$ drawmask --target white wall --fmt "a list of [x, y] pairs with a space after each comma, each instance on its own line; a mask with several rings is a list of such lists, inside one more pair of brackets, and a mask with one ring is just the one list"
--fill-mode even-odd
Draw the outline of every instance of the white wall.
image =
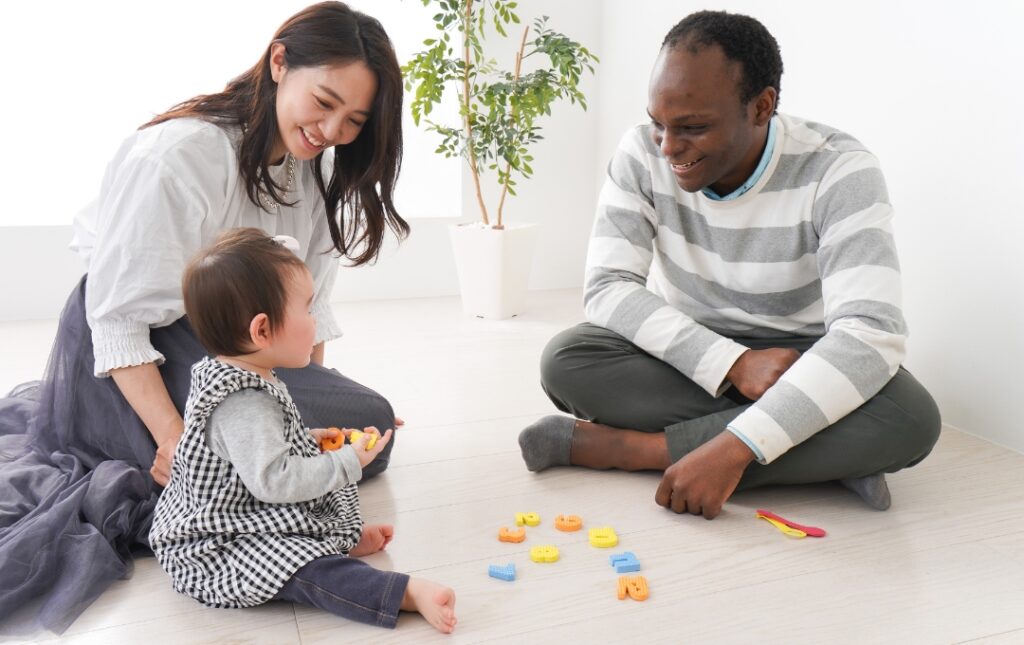
[[[70, 226], [0, 226], [0, 321], [47, 319], [57, 317], [72, 289], [84, 273], [84, 266], [78, 256], [66, 250], [73, 231]], [[44, 366], [40, 365], [40, 375]]]
[[[911, 330], [909, 367], [937, 398], [946, 423], [1024, 452], [1018, 404], [1023, 393], [1018, 366], [1024, 363], [1024, 262], [1019, 242], [1024, 236], [1024, 130], [1019, 126], [1024, 104], [1020, 65], [1024, 58], [1020, 29], [1024, 22], [1024, 4], [989, 1], [961, 4], [892, 0], [851, 3], [727, 1], [715, 2], [715, 8], [752, 15], [764, 23], [780, 43], [785, 69], [782, 81], [781, 110], [829, 124], [856, 135], [880, 157], [897, 214], [896, 232], [903, 270], [906, 312]], [[601, 169], [627, 126], [643, 120], [650, 69], [664, 35], [683, 16], [706, 5], [665, 0], [645, 0], [640, 12], [635, 1], [604, 0], [598, 157]]]

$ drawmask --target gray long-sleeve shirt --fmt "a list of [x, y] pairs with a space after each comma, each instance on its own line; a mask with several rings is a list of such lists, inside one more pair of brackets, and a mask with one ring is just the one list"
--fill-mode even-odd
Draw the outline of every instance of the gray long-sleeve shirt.
[[[326, 452], [314, 457], [291, 454], [292, 448], [283, 433], [284, 420], [281, 405], [268, 392], [257, 389], [243, 389], [228, 396], [212, 413], [206, 426], [207, 442], [213, 452], [233, 465], [246, 488], [259, 500], [268, 503], [291, 503], [312, 500], [360, 479], [363, 471], [353, 450], [347, 443], [341, 450]], [[275, 386], [287, 393], [287, 387], [279, 381]]]

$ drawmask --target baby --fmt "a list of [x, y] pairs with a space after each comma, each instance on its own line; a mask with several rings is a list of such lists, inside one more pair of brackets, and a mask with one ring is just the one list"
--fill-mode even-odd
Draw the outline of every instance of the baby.
[[253, 227], [229, 231], [191, 261], [183, 276], [184, 309], [199, 339], [213, 356], [194, 364], [183, 433], [174, 456], [170, 481], [159, 499], [150, 536], [151, 546], [176, 590], [212, 607], [247, 607], [277, 599], [311, 605], [349, 619], [394, 628], [400, 610], [419, 612], [437, 630], [448, 634], [456, 627], [454, 590], [432, 582], [377, 569], [356, 558], [383, 550], [393, 537], [393, 526], [362, 524], [356, 484], [363, 470], [391, 440], [391, 428], [381, 436], [375, 428], [365, 428], [362, 437], [338, 450], [320, 453], [319, 440], [337, 437], [337, 429], [306, 429], [285, 385], [275, 377], [274, 368], [302, 368], [309, 364], [315, 336], [312, 276], [303, 262], [282, 244]]

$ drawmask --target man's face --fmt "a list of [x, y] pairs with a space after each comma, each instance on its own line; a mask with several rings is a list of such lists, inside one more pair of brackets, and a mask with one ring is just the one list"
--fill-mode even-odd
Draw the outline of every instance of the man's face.
[[[709, 186], [720, 195], [728, 194], [741, 185], [753, 173], [763, 149], [765, 128], [774, 108], [774, 90], [767, 90], [745, 106], [740, 103], [741, 64], [726, 58], [719, 45], [710, 45], [692, 54], [682, 41], [676, 47], [663, 49], [655, 64], [650, 84], [648, 110], [652, 120], [654, 142], [671, 165], [679, 187], [688, 192], [695, 192]], [[765, 110], [766, 94], [769, 109]]]

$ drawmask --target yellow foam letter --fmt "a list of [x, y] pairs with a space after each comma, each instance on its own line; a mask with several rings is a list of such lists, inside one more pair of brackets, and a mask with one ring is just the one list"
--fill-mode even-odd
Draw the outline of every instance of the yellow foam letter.
[[539, 563], [548, 562], [556, 562], [559, 558], [559, 551], [556, 546], [548, 545], [544, 545], [531, 548], [530, 552], [530, 556], [532, 560]]
[[529, 526], [538, 526], [540, 523], [540, 516], [536, 513], [531, 512], [529, 513], [516, 513], [515, 517], [517, 526], [521, 526], [525, 524]]
[[589, 530], [589, 540], [591, 545], [600, 548], [609, 548], [617, 545], [618, 538], [614, 530], [610, 527], [601, 527], [599, 528], [593, 528]]

